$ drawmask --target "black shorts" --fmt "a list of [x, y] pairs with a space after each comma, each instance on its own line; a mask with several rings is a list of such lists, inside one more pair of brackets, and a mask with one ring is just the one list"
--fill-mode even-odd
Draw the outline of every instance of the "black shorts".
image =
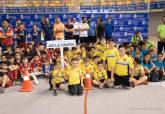
[[140, 78], [140, 75], [136, 76], [133, 77], [137, 80], [141, 79]]
[[107, 71], [108, 79], [111, 79], [111, 71]]
[[56, 83], [56, 88], [60, 88], [61, 83], [57, 84]]
[[104, 79], [98, 80], [101, 82], [102, 83], [106, 80]]
[[116, 86], [120, 85], [130, 87], [131, 86], [129, 81], [130, 77], [131, 76], [125, 75], [127, 76], [120, 76], [115, 74], [114, 77], [115, 82], [114, 80], [114, 86]]
[[81, 84], [76, 84], [74, 85], [68, 85], [69, 94], [72, 95], [82, 95], [83, 93], [83, 86], [82, 88]]
[[0, 72], [0, 77], [2, 77], [7, 73], [4, 73]]

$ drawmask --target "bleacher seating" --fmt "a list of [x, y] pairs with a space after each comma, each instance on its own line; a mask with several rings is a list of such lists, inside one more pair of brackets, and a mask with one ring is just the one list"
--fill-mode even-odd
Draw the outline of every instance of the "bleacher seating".
[[[148, 10], [148, 2], [150, 1], [150, 9], [165, 9], [165, 2], [164, 0], [100, 0], [100, 2], [97, 1], [99, 0], [79, 0], [79, 2], [78, 3], [73, 0], [5, 0], [4, 4], [2, 0], [0, 0], [0, 13], [35, 13], [35, 11], [42, 13], [46, 13], [48, 12], [52, 13], [59, 12], [57, 13], [70, 12], [102, 12], [123, 11], [142, 10]], [[5, 6], [5, 11], [4, 9]]]

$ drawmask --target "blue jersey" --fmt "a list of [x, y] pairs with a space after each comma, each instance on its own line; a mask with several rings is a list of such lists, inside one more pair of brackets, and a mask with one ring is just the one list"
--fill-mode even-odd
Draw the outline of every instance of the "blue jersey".
[[150, 51], [147, 49], [143, 50], [141, 50], [142, 55], [144, 56]]
[[151, 62], [147, 63], [142, 62], [141, 64], [143, 67], [148, 69], [149, 70], [155, 65], [150, 61]]
[[112, 24], [110, 23], [106, 23], [105, 26], [105, 37], [112, 37], [112, 32], [114, 28]]
[[163, 61], [159, 61], [157, 59], [154, 63], [157, 68], [159, 69], [163, 69], [164, 68], [164, 64]]
[[[136, 52], [134, 51], [133, 50], [131, 54], [134, 59], [136, 56]], [[142, 53], [140, 53], [140, 59], [144, 58], [143, 57]]]
[[53, 70], [53, 66], [50, 64], [46, 70], [46, 68], [45, 64], [42, 64], [42, 71], [43, 73], [50, 72]]
[[39, 41], [41, 33], [39, 32], [41, 31], [36, 31], [32, 30], [31, 33], [31, 35], [32, 41], [36, 41], [34, 42]]
[[92, 22], [89, 23], [89, 25], [88, 36], [96, 36], [95, 29], [96, 31], [96, 23], [92, 21]]
[[26, 40], [27, 32], [24, 30], [20, 31], [18, 31], [17, 34], [17, 38], [19, 43], [26, 43], [27, 38]]

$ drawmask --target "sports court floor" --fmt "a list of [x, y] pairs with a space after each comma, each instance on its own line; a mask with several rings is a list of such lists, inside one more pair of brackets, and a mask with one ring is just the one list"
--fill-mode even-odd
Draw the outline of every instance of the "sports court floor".
[[[99, 89], [94, 88], [93, 90], [89, 92], [88, 97], [88, 114], [165, 114], [165, 82], [159, 82], [155, 83], [150, 83], [146, 86], [140, 86], [130, 89], [120, 89], [106, 88], [101, 90]], [[28, 93], [22, 93], [18, 92], [20, 86], [11, 87], [7, 89], [6, 90], [4, 94], [0, 94], [0, 114], [83, 114], [84, 98], [84, 96], [70, 96], [65, 93], [61, 92], [58, 92], [58, 96], [53, 96], [51, 91], [48, 90], [48, 83], [44, 80], [40, 79], [40, 84], [36, 86], [35, 84], [32, 92]]]

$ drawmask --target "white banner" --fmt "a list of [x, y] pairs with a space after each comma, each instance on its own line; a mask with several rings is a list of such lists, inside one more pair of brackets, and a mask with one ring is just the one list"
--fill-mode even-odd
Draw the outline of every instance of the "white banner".
[[54, 48], [67, 47], [76, 47], [76, 40], [54, 40], [52, 41], [48, 41], [46, 42], [47, 46], [47, 48]]

